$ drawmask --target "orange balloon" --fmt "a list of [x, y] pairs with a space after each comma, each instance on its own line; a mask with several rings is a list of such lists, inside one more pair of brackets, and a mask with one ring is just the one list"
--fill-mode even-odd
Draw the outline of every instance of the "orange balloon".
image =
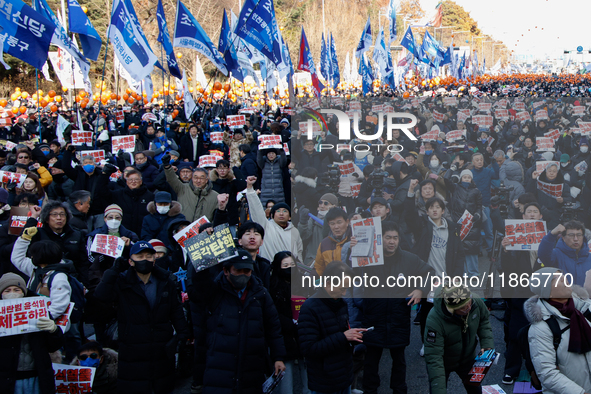
[[404, 92], [403, 94], [403, 98], [408, 98], [410, 95], [410, 93], [408, 92]]
[[131, 89], [127, 88], [126, 91], [127, 94], [129, 95], [131, 93]]
[[79, 103], [83, 100], [78, 96], [75, 98], [75, 100], [78, 104]]
[[173, 118], [177, 116], [178, 116], [179, 112], [177, 109], [175, 109], [172, 114], [173, 116]]
[[83, 102], [80, 103], [80, 107], [84, 109], [85, 107], [86, 109], [87, 103], [83, 101]]
[[20, 94], [17, 95], [17, 93], [13, 93], [11, 96], [11, 100], [13, 101], [17, 100], [20, 96]]
[[16, 115], [19, 111], [19, 108], [15, 106], [13, 106], [11, 110], [12, 113]]
[[62, 101], [62, 96], [59, 95], [55, 97], [55, 101], [58, 103], [61, 103]]
[[21, 98], [26, 100], [29, 96], [30, 95], [26, 92], [22, 92], [21, 94]]
[[133, 104], [135, 100], [131, 97], [126, 101], [130, 104]]
[[230, 86], [229, 84], [225, 84], [223, 87], [223, 89], [227, 92], [229, 91], [231, 87]]
[[117, 99], [117, 95], [115, 93], [111, 93], [110, 98], [112, 100], [113, 100]]
[[22, 115], [23, 114], [26, 112], [27, 108], [25, 106], [21, 106], [19, 109], [19, 111]]
[[56, 93], [54, 90], [50, 90], [48, 93], [49, 97], [51, 98], [55, 97]]
[[44, 99], [40, 101], [40, 103], [41, 107], [45, 108], [47, 106], [48, 102]]
[[85, 98], [87, 95], [88, 94], [84, 91], [81, 91], [79, 94], [79, 95], [81, 98]]
[[51, 112], [54, 113], [58, 111], [58, 106], [56, 105], [52, 105], [50, 108]]
[[148, 102], [149, 102], [147, 98], [144, 98], [143, 101], [144, 104], [148, 104]]
[[124, 101], [127, 101], [129, 97], [127, 93], [124, 93], [122, 97]]
[[222, 85], [221, 82], [217, 81], [214, 84], [214, 90], [220, 90], [222, 89]]
[[63, 85], [62, 90], [64, 93], [67, 92], [68, 88], [64, 86]]
[[0, 106], [4, 108], [8, 103], [9, 102], [5, 99], [0, 99]]

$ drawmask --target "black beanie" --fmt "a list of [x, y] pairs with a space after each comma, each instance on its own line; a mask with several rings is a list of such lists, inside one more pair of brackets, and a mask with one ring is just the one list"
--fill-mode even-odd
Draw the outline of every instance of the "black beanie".
[[273, 218], [276, 211], [280, 208], [284, 208], [288, 210], [291, 217], [291, 209], [289, 205], [285, 203], [279, 203], [274, 205], [273, 206], [270, 211], [270, 217]]

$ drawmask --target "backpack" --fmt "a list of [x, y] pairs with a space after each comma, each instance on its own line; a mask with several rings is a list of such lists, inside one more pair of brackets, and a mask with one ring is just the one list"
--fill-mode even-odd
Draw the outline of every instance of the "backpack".
[[[74, 302], [74, 307], [71, 313], [70, 318], [71, 323], [77, 323], [81, 320], [86, 302], [85, 293], [85, 288], [83, 284], [77, 279], [67, 272], [63, 272], [67, 275], [71, 289], [70, 302]], [[52, 284], [55, 274], [63, 271], [53, 271], [50, 275], [48, 282], [48, 288], [51, 289]]]

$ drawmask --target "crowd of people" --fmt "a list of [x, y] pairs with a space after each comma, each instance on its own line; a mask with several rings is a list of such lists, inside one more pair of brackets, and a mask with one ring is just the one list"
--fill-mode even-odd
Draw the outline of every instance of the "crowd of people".
[[[0, 170], [27, 175], [23, 183], [5, 182], [0, 189], [0, 292], [3, 300], [40, 295], [50, 298], [49, 317], [38, 320], [38, 332], [0, 338], [0, 347], [6, 351], [1, 393], [55, 393], [51, 362], [96, 367], [93, 393], [173, 393], [176, 377], [192, 377], [191, 393], [260, 393], [267, 377], [283, 375], [276, 392], [332, 393], [378, 393], [380, 359], [385, 348], [393, 359], [389, 385], [394, 393], [407, 393], [405, 349], [410, 343], [412, 323], [419, 325], [431, 393], [445, 393], [451, 372], [460, 376], [468, 393], [482, 393], [481, 384], [469, 381], [475, 357], [495, 347], [489, 316], [490, 294], [485, 302], [475, 287], [443, 283], [432, 294], [427, 285], [378, 289], [340, 284], [334, 287], [327, 278], [424, 276], [481, 276], [483, 263], [504, 274], [570, 274], [576, 287], [559, 278], [538, 286], [502, 287], [496, 296], [504, 300], [505, 347], [503, 384], [514, 384], [524, 364], [546, 393], [591, 393], [591, 329], [586, 314], [591, 304], [586, 288], [591, 288], [589, 244], [591, 223], [590, 132], [589, 100], [575, 95], [542, 95], [546, 85], [530, 86], [533, 96], [512, 97], [516, 90], [488, 80], [481, 88], [409, 97], [325, 98], [319, 107], [361, 112], [358, 132], [370, 136], [380, 132], [380, 112], [411, 113], [418, 123], [408, 130], [395, 130], [367, 149], [354, 149], [365, 140], [340, 141], [338, 117], [329, 115], [311, 137], [306, 127], [311, 101], [301, 102], [295, 109], [249, 107], [241, 102], [202, 103], [194, 114], [185, 114], [181, 106], [115, 106], [81, 111], [81, 125], [93, 135], [92, 144], [72, 145], [72, 126], [60, 131], [56, 115], [21, 115], [12, 127], [0, 127], [0, 138], [15, 145], [0, 151]], [[204, 216], [208, 220], [198, 230], [215, 237], [214, 227], [229, 225], [238, 254], [209, 268], [198, 270], [174, 236]], [[352, 222], [366, 217], [380, 221], [383, 264], [358, 268], [353, 251], [359, 240], [353, 235]], [[505, 234], [505, 219], [545, 220], [547, 232], [536, 251], [513, 251]], [[117, 235], [125, 246], [119, 259], [92, 250], [97, 235]], [[11, 229], [12, 208], [26, 208], [29, 218], [16, 234]], [[113, 150], [113, 136], [134, 135], [134, 151]], [[278, 135], [284, 149], [261, 147], [261, 135]], [[227, 115], [245, 114], [245, 125], [231, 129], [225, 122]], [[67, 327], [55, 326], [72, 301], [75, 305]], [[58, 113], [76, 126], [76, 110]], [[468, 211], [473, 226], [463, 233], [462, 221]], [[100, 159], [86, 151], [104, 151]], [[326, 146], [349, 145], [339, 151]], [[315, 286], [303, 286], [305, 277]]]

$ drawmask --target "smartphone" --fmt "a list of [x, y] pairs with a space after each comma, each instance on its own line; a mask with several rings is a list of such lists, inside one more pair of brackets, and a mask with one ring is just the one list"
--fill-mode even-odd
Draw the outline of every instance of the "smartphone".
[[365, 332], [370, 332], [374, 330], [374, 326], [367, 328]]

